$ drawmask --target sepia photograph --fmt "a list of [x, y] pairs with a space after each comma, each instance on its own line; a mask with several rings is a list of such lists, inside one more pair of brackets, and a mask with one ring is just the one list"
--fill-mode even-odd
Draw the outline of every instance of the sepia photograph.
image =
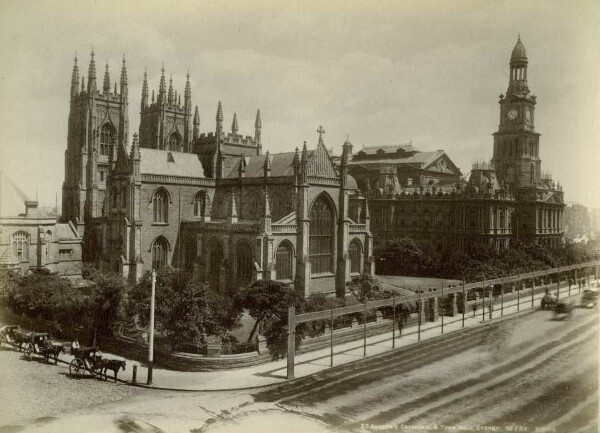
[[518, 432], [594, 433], [599, 431], [600, 151], [600, 2], [596, 0], [328, 0], [322, 1], [228, 0], [0, 0], [0, 433], [230, 433], [403, 432], [417, 433]]

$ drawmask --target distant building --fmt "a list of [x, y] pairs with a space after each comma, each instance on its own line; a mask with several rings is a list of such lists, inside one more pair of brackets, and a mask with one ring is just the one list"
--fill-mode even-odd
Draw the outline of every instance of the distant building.
[[562, 217], [564, 204], [562, 188], [553, 181], [550, 176], [542, 173], [539, 152], [539, 136], [534, 127], [534, 112], [536, 97], [530, 93], [527, 82], [527, 58], [525, 49], [519, 37], [511, 55], [509, 85], [506, 95], [500, 95], [500, 123], [498, 131], [494, 133], [493, 155], [490, 163], [475, 163], [467, 183], [461, 179], [462, 173], [443, 150], [420, 152], [411, 143], [389, 146], [369, 146], [354, 154], [349, 164], [350, 171], [362, 192], [369, 198], [372, 220], [372, 230], [376, 242], [396, 236], [406, 236], [416, 239], [432, 239], [447, 235], [460, 246], [475, 242], [482, 242], [499, 250], [508, 248], [513, 240], [556, 246], [561, 242], [563, 231]]
[[[0, 170], [0, 275], [9, 270], [20, 270], [24, 272], [34, 269], [46, 269], [51, 272], [73, 279], [79, 279], [81, 275], [81, 252], [82, 240], [72, 223], [57, 223], [56, 216], [48, 216], [38, 208], [38, 202], [28, 198], [23, 191]], [[20, 211], [16, 204], [22, 205]]]

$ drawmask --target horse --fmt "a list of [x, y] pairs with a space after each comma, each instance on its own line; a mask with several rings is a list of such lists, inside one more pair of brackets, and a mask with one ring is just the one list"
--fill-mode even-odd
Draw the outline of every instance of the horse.
[[67, 353], [64, 345], [57, 345], [49, 344], [44, 347], [40, 348], [40, 353], [43, 355], [46, 362], [49, 362], [50, 358], [54, 358], [54, 364], [57, 365], [58, 356], [63, 353]]
[[117, 381], [117, 375], [121, 367], [125, 372], [126, 366], [126, 360], [106, 359], [101, 359], [101, 364], [100, 371], [102, 371], [103, 369], [104, 379], [107, 380], [107, 371], [111, 369], [114, 373], [114, 378], [115, 384]]

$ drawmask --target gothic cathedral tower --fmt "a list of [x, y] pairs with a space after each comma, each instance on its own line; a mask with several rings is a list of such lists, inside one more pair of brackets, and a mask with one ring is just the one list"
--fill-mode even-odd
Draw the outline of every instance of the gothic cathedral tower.
[[184, 100], [182, 105], [181, 98], [173, 88], [173, 79], [170, 79], [169, 87], [167, 91], [163, 66], [159, 87], [158, 95], [156, 99], [153, 90], [151, 100], [149, 101], [147, 74], [145, 72], [142, 90], [139, 133], [140, 141], [140, 147], [181, 152], [192, 152], [193, 128], [196, 133], [200, 125], [197, 107], [192, 126], [192, 110], [190, 76], [188, 71], [184, 94]]
[[507, 185], [513, 188], [526, 187], [534, 187], [539, 183], [541, 174], [541, 161], [539, 157], [539, 134], [535, 132], [534, 123], [534, 112], [537, 96], [530, 94], [527, 81], [527, 68], [528, 62], [525, 48], [519, 37], [510, 57], [510, 77], [506, 96], [500, 94], [500, 123], [498, 132], [494, 133], [494, 147], [492, 161], [494, 165], [499, 179], [502, 185]]
[[94, 52], [92, 51], [88, 71], [87, 88], [83, 76], [79, 88], [79, 71], [76, 56], [72, 72], [68, 129], [67, 148], [65, 152], [65, 180], [63, 184], [62, 205], [62, 220], [73, 222], [84, 239], [84, 260], [93, 260], [95, 256], [100, 219], [103, 214], [107, 178], [116, 161], [117, 146], [126, 146], [128, 133], [128, 88], [125, 58], [122, 65], [119, 86], [115, 83], [112, 92], [108, 63], [106, 67], [102, 87], [97, 86]]

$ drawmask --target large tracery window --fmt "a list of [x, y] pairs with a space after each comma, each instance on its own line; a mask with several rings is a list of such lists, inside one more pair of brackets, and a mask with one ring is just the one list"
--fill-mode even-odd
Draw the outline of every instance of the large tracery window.
[[310, 216], [310, 225], [309, 248], [311, 267], [311, 274], [317, 274], [333, 272], [333, 268], [334, 214], [333, 209], [325, 196], [321, 195], [314, 203], [311, 209]]
[[161, 269], [167, 266], [167, 258], [168, 244], [165, 238], [161, 236], [161, 237], [156, 238], [152, 245], [151, 249], [152, 255], [152, 265], [153, 269]]
[[111, 150], [112, 144], [112, 138], [114, 134], [114, 130], [110, 124], [107, 123], [102, 126], [100, 134], [100, 155], [109, 155]]
[[30, 238], [29, 234], [25, 232], [20, 231], [13, 234], [12, 239], [13, 253], [16, 258], [21, 262], [29, 260], [29, 250]]
[[153, 206], [153, 222], [160, 223], [168, 223], [168, 196], [165, 190], [158, 190], [154, 195], [152, 200]]
[[350, 244], [349, 248], [350, 268], [350, 273], [361, 273], [361, 259], [362, 247], [360, 242], [358, 239], [354, 239]]
[[236, 278], [239, 284], [246, 285], [252, 281], [252, 269], [253, 265], [252, 256], [252, 252], [250, 247], [247, 243], [242, 241], [238, 243], [236, 250]]
[[276, 270], [276, 278], [279, 280], [293, 280], [293, 257], [292, 246], [287, 241], [283, 241], [278, 247], [276, 251], [276, 262], [275, 266]]

